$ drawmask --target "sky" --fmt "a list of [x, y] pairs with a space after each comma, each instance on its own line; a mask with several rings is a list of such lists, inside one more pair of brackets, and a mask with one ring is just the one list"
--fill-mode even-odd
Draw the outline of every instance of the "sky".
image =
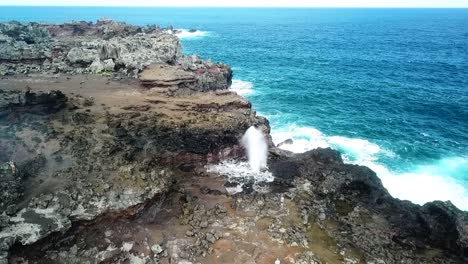
[[214, 6], [245, 7], [468, 7], [468, 0], [0, 0], [0, 5], [17, 5], [68, 6], [191, 6], [201, 6], [199, 7]]

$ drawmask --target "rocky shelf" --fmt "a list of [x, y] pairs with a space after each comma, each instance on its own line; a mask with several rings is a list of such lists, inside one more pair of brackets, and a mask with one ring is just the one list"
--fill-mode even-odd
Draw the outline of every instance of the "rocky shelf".
[[[273, 263], [277, 260], [283, 263], [468, 263], [468, 215], [448, 202], [437, 201], [420, 206], [391, 197], [375, 173], [366, 167], [344, 164], [339, 153], [330, 149], [317, 149], [301, 154], [294, 154], [278, 149], [271, 140], [268, 120], [257, 115], [247, 100], [227, 90], [231, 83], [232, 72], [228, 65], [202, 60], [197, 56], [182, 55], [180, 42], [171, 30], [155, 26], [139, 27], [109, 20], [101, 20], [96, 23], [76, 22], [62, 24], [0, 23], [0, 72], [3, 76], [0, 85], [0, 263]], [[269, 142], [269, 169], [275, 180], [262, 186], [262, 191], [248, 186], [236, 194], [226, 191], [230, 180], [209, 167], [229, 159], [241, 162], [246, 158], [238, 140], [252, 124], [262, 129]]]

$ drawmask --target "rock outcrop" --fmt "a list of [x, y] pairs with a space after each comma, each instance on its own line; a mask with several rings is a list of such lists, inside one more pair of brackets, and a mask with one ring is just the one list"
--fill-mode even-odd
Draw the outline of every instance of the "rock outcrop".
[[182, 59], [184, 60], [183, 65], [175, 66], [160, 64], [154, 64], [147, 68], [140, 74], [139, 79], [142, 85], [149, 88], [171, 88], [174, 90], [181, 88], [187, 88], [193, 90], [199, 90], [203, 91], [227, 89], [231, 84], [232, 76], [232, 72], [230, 68], [223, 64], [213, 64], [200, 60], [196, 55]]
[[[303, 218], [309, 221], [316, 221], [336, 239], [354, 246], [363, 252], [367, 261], [378, 263], [462, 263], [468, 252], [468, 213], [458, 209], [449, 202], [436, 201], [420, 206], [407, 201], [402, 201], [394, 198], [388, 193], [375, 173], [366, 167], [356, 165], [344, 164], [339, 152], [329, 149], [317, 149], [302, 154], [298, 154], [291, 157], [274, 158], [271, 162], [271, 168], [275, 176], [298, 187], [295, 195], [299, 196]], [[427, 252], [443, 252], [428, 257]]]
[[[4, 162], [0, 167], [0, 212], [7, 212], [11, 205], [13, 205], [16, 201], [21, 195], [21, 178], [17, 176], [17, 171], [15, 163], [10, 161], [11, 162]], [[0, 227], [3, 227], [5, 223], [1, 220], [0, 222], [3, 223]]]
[[[44, 78], [20, 90], [14, 88], [23, 78], [4, 79], [0, 87], [0, 145], [2, 149], [0, 173], [2, 197], [0, 208], [3, 212], [0, 236], [0, 251], [4, 253], [16, 243], [31, 244], [55, 232], [66, 232], [75, 221], [92, 220], [99, 216], [116, 212], [125, 215], [135, 215], [151, 199], [168, 191], [171, 185], [171, 179], [176, 171], [187, 170], [230, 157], [238, 157], [243, 155], [237, 141], [249, 126], [255, 125], [269, 129], [266, 119], [257, 117], [246, 100], [230, 92], [225, 91], [209, 92], [192, 92], [187, 95], [170, 95], [166, 89], [147, 89], [139, 87], [137, 83], [122, 86], [103, 77], [86, 77], [86, 82], [80, 77]], [[42, 92], [43, 89], [54, 89], [49, 92]]]

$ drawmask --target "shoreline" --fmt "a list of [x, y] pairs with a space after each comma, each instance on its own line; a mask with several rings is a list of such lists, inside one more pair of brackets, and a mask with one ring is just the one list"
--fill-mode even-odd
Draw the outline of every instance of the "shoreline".
[[[461, 170], [468, 161], [465, 157], [455, 156], [413, 165], [401, 170], [391, 169], [388, 164], [380, 160], [382, 155], [387, 158], [396, 155], [389, 150], [366, 139], [356, 137], [327, 135], [312, 126], [301, 126], [291, 123], [285, 126], [275, 127], [272, 123], [271, 134], [275, 145], [281, 144], [281, 149], [297, 153], [303, 153], [319, 147], [324, 148], [329, 147], [340, 152], [346, 163], [370, 167], [379, 177], [385, 186], [395, 198], [406, 200], [419, 205], [435, 201], [452, 201], [460, 210], [468, 211], [468, 189], [452, 175], [443, 173], [450, 165], [451, 170]], [[255, 93], [254, 83], [235, 78], [230, 90], [247, 98]], [[424, 192], [417, 192], [411, 187], [423, 184], [421, 190], [428, 190]], [[286, 140], [290, 140], [287, 144], [283, 144]], [[260, 113], [265, 116], [268, 118], [268, 114]]]

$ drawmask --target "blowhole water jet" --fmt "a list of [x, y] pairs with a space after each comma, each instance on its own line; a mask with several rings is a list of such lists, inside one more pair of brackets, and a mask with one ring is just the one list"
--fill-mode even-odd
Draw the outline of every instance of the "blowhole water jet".
[[248, 158], [249, 164], [253, 172], [260, 172], [261, 169], [266, 168], [267, 164], [267, 151], [268, 149], [266, 140], [262, 132], [254, 126], [250, 126], [246, 131], [241, 140], [242, 146], [246, 149], [246, 153]]

